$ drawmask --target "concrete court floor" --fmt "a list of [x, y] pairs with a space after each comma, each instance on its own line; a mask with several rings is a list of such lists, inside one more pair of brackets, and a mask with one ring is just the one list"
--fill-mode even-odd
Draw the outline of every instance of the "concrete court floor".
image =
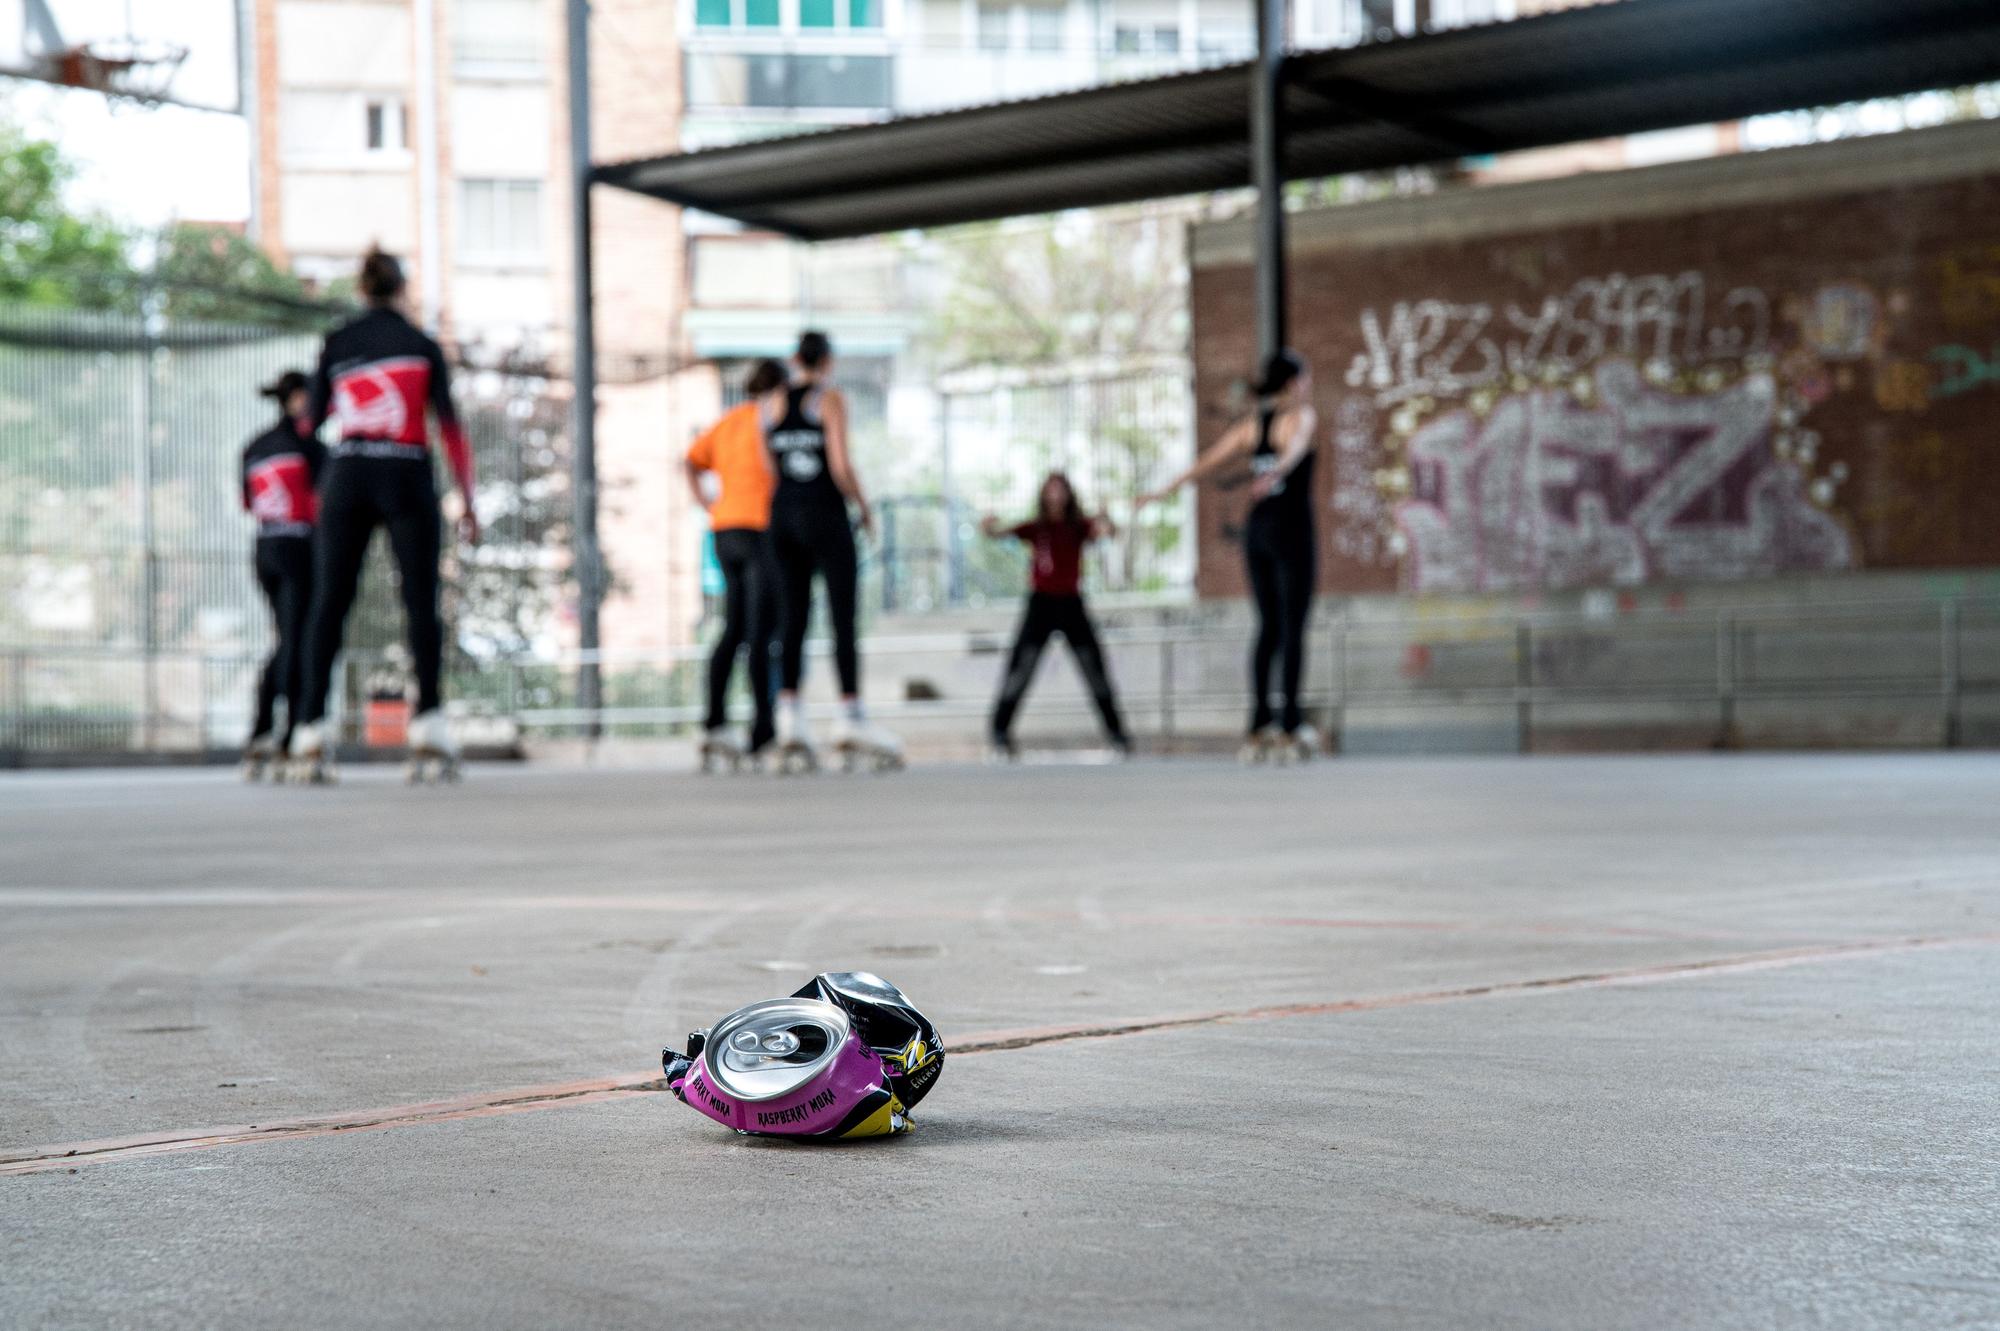
[[[893, 778], [699, 779], [677, 772], [476, 769], [462, 787], [407, 790], [387, 771], [352, 770], [338, 789], [243, 788], [223, 773], [0, 775], [0, 1326], [570, 1326], [1973, 1327], [2000, 1322], [2000, 755], [1341, 760], [1292, 771], [1162, 759], [1121, 766], [921, 767]], [[819, 1149], [733, 1137], [649, 1087], [661, 1043], [826, 968], [874, 968], [905, 986], [955, 1050], [911, 1137]]]

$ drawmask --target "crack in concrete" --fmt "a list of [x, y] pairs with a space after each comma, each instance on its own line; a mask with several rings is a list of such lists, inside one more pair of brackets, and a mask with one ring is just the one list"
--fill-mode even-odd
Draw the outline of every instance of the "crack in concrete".
[[[2000, 934], [1865, 940], [1852, 943], [1795, 948], [1676, 963], [1339, 1000], [1273, 1005], [1114, 1022], [995, 1032], [947, 1046], [952, 1056], [974, 1056], [1076, 1041], [1114, 1038], [1209, 1025], [1390, 1009], [1486, 998], [1528, 995], [1790, 967], [1840, 959], [2000, 941]], [[77, 1165], [190, 1150], [427, 1124], [664, 1093], [669, 1089], [663, 1077], [607, 1079], [549, 1087], [519, 1089], [343, 1115], [323, 1115], [255, 1125], [70, 1143], [0, 1157], [0, 1176], [74, 1170]]]

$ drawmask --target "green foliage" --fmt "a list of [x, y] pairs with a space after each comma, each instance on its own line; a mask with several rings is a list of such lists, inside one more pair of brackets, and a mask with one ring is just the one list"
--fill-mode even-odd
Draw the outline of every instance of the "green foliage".
[[61, 194], [75, 171], [55, 142], [31, 137], [17, 127], [0, 122], [0, 298], [20, 304], [118, 308], [130, 306], [130, 237], [106, 219], [71, 214], [66, 208]]
[[215, 323], [256, 323], [272, 327], [319, 329], [345, 310], [351, 301], [316, 295], [304, 282], [276, 266], [265, 252], [233, 228], [179, 222], [162, 235], [153, 274], [169, 317]]
[[931, 312], [929, 342], [943, 354], [947, 368], [991, 364], [1037, 364], [1097, 358], [1118, 360], [1185, 349], [1186, 274], [1181, 252], [1181, 217], [1154, 211], [1129, 214], [1074, 213], [1025, 225], [1003, 222], [963, 228], [936, 242], [946, 278], [943, 298]]

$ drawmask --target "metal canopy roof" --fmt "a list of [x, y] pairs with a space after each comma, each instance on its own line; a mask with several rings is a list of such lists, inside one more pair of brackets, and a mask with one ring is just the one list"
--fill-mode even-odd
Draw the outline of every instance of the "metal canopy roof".
[[[1284, 170], [1292, 179], [1439, 161], [1966, 84], [2000, 77], [2000, 0], [1623, 0], [1521, 20], [1340, 50], [1294, 54], [1286, 63]], [[1240, 187], [1250, 183], [1251, 66], [1246, 63], [1170, 77], [598, 167], [599, 181], [811, 241]]]

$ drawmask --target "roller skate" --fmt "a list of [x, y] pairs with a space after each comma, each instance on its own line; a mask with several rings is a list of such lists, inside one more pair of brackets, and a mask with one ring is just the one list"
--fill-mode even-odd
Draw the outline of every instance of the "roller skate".
[[779, 775], [812, 774], [819, 769], [818, 755], [800, 707], [794, 704], [780, 707], [777, 716], [777, 734], [774, 743], [776, 770]]
[[240, 767], [241, 778], [247, 783], [256, 783], [269, 777], [275, 781], [282, 777], [282, 758], [275, 739], [268, 731], [252, 737], [247, 743], [242, 756]]
[[330, 751], [330, 728], [325, 721], [301, 724], [294, 730], [289, 747], [284, 776], [287, 781], [300, 784], [319, 785], [332, 784], [338, 779]]
[[989, 765], [1011, 765], [1019, 762], [1020, 756], [1019, 749], [1009, 736], [995, 735], [990, 738], [986, 756]]
[[443, 712], [435, 708], [415, 716], [408, 725], [405, 779], [408, 784], [455, 783], [460, 779], [459, 751], [452, 739]]
[[1281, 733], [1274, 726], [1264, 726], [1249, 732], [1238, 752], [1239, 762], [1246, 766], [1263, 764], [1275, 761], [1283, 740]]
[[1321, 748], [1321, 738], [1316, 728], [1309, 724], [1302, 724], [1294, 730], [1281, 736], [1276, 751], [1276, 760], [1282, 764], [1302, 764], [1310, 762]]
[[851, 773], [864, 769], [877, 773], [899, 770], [904, 766], [902, 747], [899, 739], [891, 733], [872, 725], [863, 717], [846, 714], [836, 724], [834, 734], [834, 748], [841, 758], [844, 771]]
[[733, 774], [741, 771], [745, 763], [754, 761], [724, 726], [706, 729], [699, 750], [699, 771], [704, 775], [726, 770]]

